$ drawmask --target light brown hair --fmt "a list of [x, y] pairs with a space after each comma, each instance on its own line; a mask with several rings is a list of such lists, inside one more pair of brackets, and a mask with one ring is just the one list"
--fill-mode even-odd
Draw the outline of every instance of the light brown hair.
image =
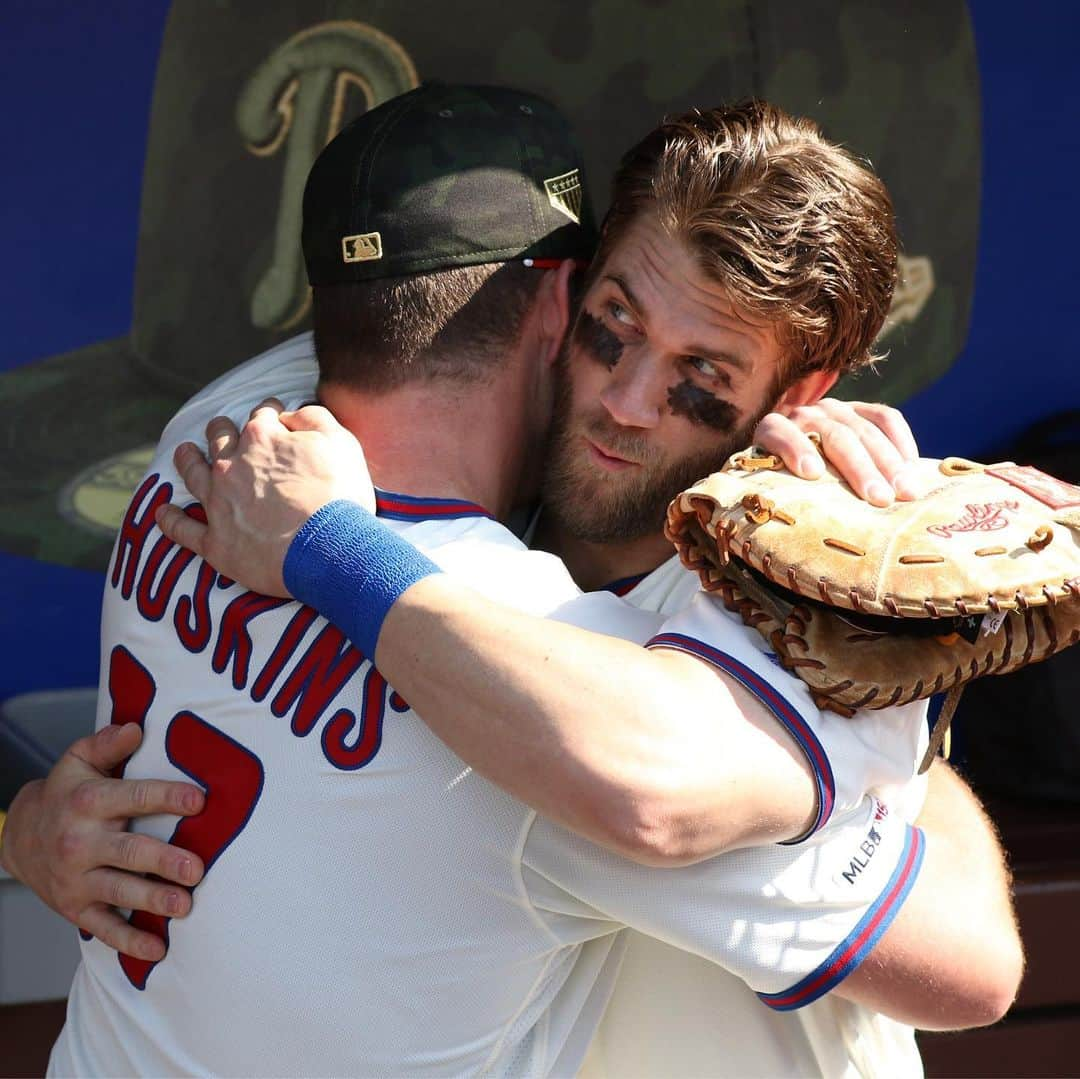
[[868, 164], [826, 139], [813, 121], [790, 116], [767, 102], [753, 100], [689, 114], [662, 123], [624, 156], [614, 178], [612, 203], [603, 228], [594, 273], [598, 271], [630, 222], [643, 210], [653, 209], [665, 231], [688, 245], [707, 275], [724, 286], [734, 307], [747, 318], [775, 323], [785, 357], [780, 388], [812, 370], [852, 371], [876, 360], [871, 348], [888, 312], [896, 279], [897, 243], [892, 202], [884, 185]]

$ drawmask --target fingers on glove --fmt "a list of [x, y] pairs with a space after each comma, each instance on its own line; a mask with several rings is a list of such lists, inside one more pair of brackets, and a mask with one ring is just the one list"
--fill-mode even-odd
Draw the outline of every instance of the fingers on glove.
[[919, 451], [914, 435], [906, 419], [899, 410], [880, 403], [850, 402], [850, 408], [862, 418], [877, 427], [896, 449], [904, 461], [911, 462], [918, 459]]
[[830, 462], [860, 496], [875, 505], [889, 505], [895, 496], [910, 497], [910, 491], [901, 483], [898, 490], [897, 480], [904, 476], [906, 467], [917, 459], [918, 453], [913, 435], [902, 414], [888, 406], [861, 402], [849, 403], [825, 398], [815, 408], [821, 415], [822, 448]]
[[813, 480], [820, 478], [824, 473], [824, 466], [820, 455], [805, 430], [788, 417], [772, 411], [762, 418], [754, 432], [753, 441], [768, 453], [779, 456], [790, 471], [804, 479]]
[[902, 413], [897, 409], [881, 404], [858, 402], [847, 403], [827, 401], [822, 403], [827, 412], [841, 407], [847, 415], [841, 421], [851, 425], [850, 412], [858, 416], [865, 424], [853, 425], [878, 471], [892, 488], [896, 498], [900, 500], [913, 500], [923, 495], [923, 485], [918, 475], [919, 450], [912, 431]]
[[833, 467], [862, 499], [876, 506], [888, 506], [894, 501], [894, 491], [889, 477], [902, 463], [895, 451], [881, 433], [870, 426], [859, 428], [847, 423], [824, 422], [820, 431], [822, 452]]
[[[889, 505], [896, 494], [900, 498], [914, 497], [917, 493], [908, 481], [908, 466], [917, 459], [918, 449], [909, 426], [899, 410], [880, 404], [857, 402], [852, 403], [826, 398], [815, 404], [786, 410], [786, 419], [800, 432], [816, 431], [821, 437], [821, 450], [831, 465], [863, 499], [877, 505]], [[762, 420], [759, 432], [775, 433], [777, 447], [767, 446], [770, 452], [779, 453], [794, 472], [808, 478], [812, 476], [811, 461], [800, 461], [797, 466], [790, 455], [804, 452], [809, 439], [800, 443], [775, 413]]]

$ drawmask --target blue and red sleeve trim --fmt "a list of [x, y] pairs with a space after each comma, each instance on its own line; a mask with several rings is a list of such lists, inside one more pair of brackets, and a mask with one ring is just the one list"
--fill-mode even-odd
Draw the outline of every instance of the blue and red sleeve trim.
[[795, 1010], [811, 1003], [832, 989], [857, 968], [870, 952], [890, 925], [906, 899], [921, 869], [925, 851], [925, 838], [921, 830], [909, 825], [903, 851], [898, 864], [883, 892], [848, 936], [820, 966], [787, 991], [773, 994], [758, 993], [759, 998], [769, 1007], [779, 1011]]
[[380, 517], [394, 520], [412, 522], [424, 520], [475, 518], [486, 518], [493, 519], [493, 515], [478, 505], [467, 501], [451, 499], [414, 497], [376, 489], [376, 514]]
[[822, 828], [830, 819], [835, 803], [835, 781], [830, 762], [824, 748], [814, 732], [797, 708], [759, 674], [739, 660], [701, 641], [683, 634], [665, 633], [651, 639], [645, 647], [674, 649], [697, 656], [727, 673], [757, 697], [775, 716], [801, 747], [811, 766], [817, 792], [818, 811], [810, 830], [791, 842], [801, 842]]

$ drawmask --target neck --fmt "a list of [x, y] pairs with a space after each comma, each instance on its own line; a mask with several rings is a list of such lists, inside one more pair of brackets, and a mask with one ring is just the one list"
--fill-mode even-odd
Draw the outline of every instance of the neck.
[[534, 538], [534, 545], [561, 558], [576, 583], [585, 591], [595, 590], [622, 578], [650, 572], [673, 555], [672, 545], [662, 534], [656, 533], [631, 541], [596, 543], [583, 540], [572, 535], [558, 525], [551, 516], [542, 514]]
[[508, 423], [508, 394], [497, 379], [494, 384], [456, 384], [439, 381], [412, 384], [376, 396], [335, 384], [320, 385], [319, 399], [362, 444], [373, 483], [381, 489], [414, 496], [460, 499], [478, 504], [500, 520], [511, 511], [524, 467], [527, 448], [520, 424]]

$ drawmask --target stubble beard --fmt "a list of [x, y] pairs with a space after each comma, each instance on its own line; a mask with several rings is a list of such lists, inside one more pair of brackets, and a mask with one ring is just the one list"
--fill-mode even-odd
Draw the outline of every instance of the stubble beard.
[[[647, 438], [614, 424], [601, 405], [596, 411], [573, 413], [565, 351], [558, 368], [554, 416], [549, 436], [542, 492], [544, 511], [550, 513], [558, 526], [579, 540], [592, 543], [631, 541], [662, 533], [669, 501], [701, 478], [719, 469], [731, 454], [749, 445], [760, 414], [731, 432], [717, 432], [715, 445], [705, 452], [673, 461], [664, 461]], [[605, 473], [589, 461], [584, 438], [593, 438], [611, 452], [640, 463], [636, 469]]]

